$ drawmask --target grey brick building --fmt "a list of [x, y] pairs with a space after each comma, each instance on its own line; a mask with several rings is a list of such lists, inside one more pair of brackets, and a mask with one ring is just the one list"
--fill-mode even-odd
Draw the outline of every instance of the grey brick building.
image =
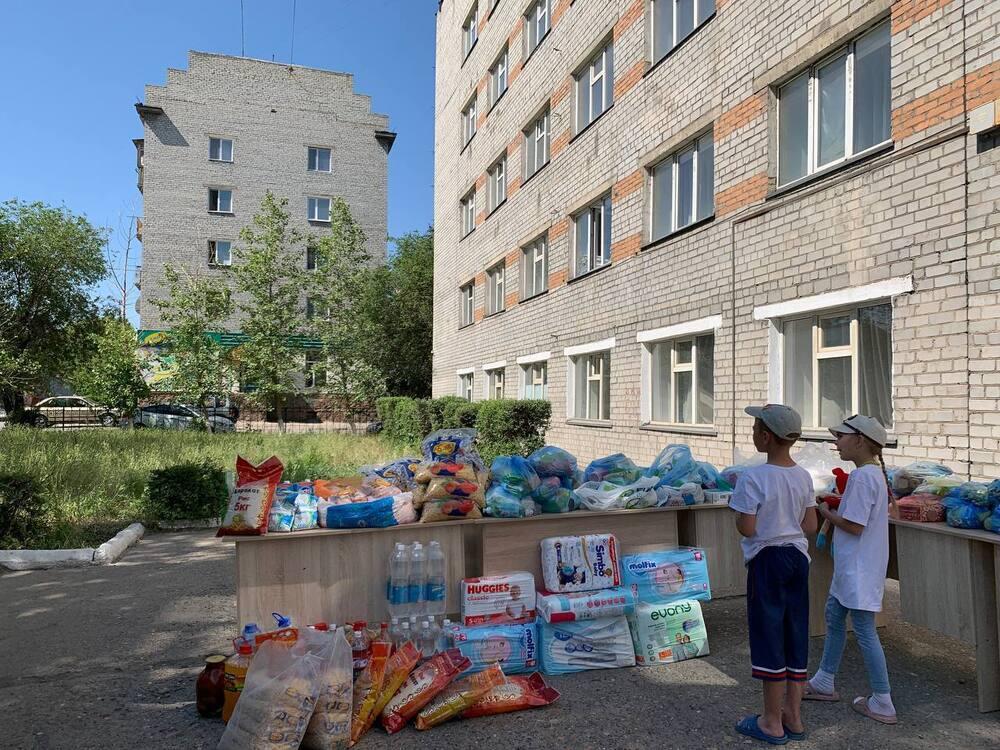
[[974, 478], [1000, 477], [1000, 134], [1000, 13], [992, 0], [840, 0], [826, 3], [725, 0], [442, 0], [438, 11], [436, 90], [434, 395], [548, 397], [554, 408], [548, 440], [589, 459], [621, 450], [646, 463], [668, 442], [688, 442], [697, 456], [723, 465], [752, 444], [743, 404], [783, 400], [802, 411], [811, 438], [824, 439], [824, 427], [858, 411], [877, 415], [891, 427], [891, 463], [930, 458]]

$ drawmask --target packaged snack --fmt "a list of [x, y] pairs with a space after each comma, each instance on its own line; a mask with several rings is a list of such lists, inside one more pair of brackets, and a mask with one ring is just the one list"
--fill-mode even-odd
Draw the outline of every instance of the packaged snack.
[[585, 591], [616, 587], [622, 583], [618, 563], [617, 543], [614, 536], [609, 534], [595, 534], [576, 537], [552, 537], [541, 540], [541, 561], [545, 588], [551, 592]]
[[421, 653], [413, 642], [407, 641], [394, 652], [387, 662], [385, 678], [375, 708], [374, 715], [379, 716], [389, 702], [406, 680], [421, 658]]
[[634, 643], [636, 663], [643, 666], [671, 663], [709, 654], [708, 637], [699, 601], [694, 600], [681, 600], [666, 604], [637, 604], [635, 612], [627, 617]]
[[429, 483], [433, 478], [444, 477], [462, 479], [475, 482], [477, 478], [474, 468], [468, 464], [438, 461], [422, 464], [416, 469], [415, 480], [419, 483]]
[[898, 517], [902, 520], [921, 522], [940, 522], [945, 520], [945, 509], [940, 496], [932, 493], [916, 493], [897, 501]]
[[446, 478], [434, 478], [428, 484], [424, 493], [425, 500], [460, 498], [469, 498], [475, 500], [481, 507], [485, 500], [483, 491], [476, 482], [462, 479]]
[[376, 641], [371, 646], [371, 654], [367, 664], [355, 679], [353, 689], [353, 707], [351, 727], [351, 743], [355, 744], [374, 722], [377, 716], [375, 709], [384, 683], [391, 644], [383, 641]]
[[364, 486], [376, 488], [391, 485], [395, 486], [405, 491], [413, 488], [415, 474], [421, 459], [412, 457], [398, 459], [380, 466], [361, 466], [359, 472], [364, 478]]
[[266, 533], [270, 508], [284, 467], [277, 457], [273, 456], [256, 467], [241, 457], [236, 458], [236, 483], [231, 495], [226, 515], [216, 536], [239, 535], [262, 535]]
[[431, 728], [459, 715], [474, 704], [493, 688], [504, 683], [505, 677], [499, 665], [495, 664], [482, 672], [457, 680], [436, 696], [418, 715], [415, 726], [419, 731]]
[[399, 731], [429, 702], [469, 666], [470, 662], [455, 648], [437, 653], [412, 672], [397, 693], [393, 696], [385, 707], [381, 715], [383, 726], [389, 734]]
[[592, 592], [582, 592], [558, 594], [547, 594], [539, 593], [537, 600], [538, 613], [547, 622], [556, 623], [580, 620], [589, 620], [628, 614], [634, 610], [635, 602], [634, 594], [628, 586], [623, 586]]
[[634, 464], [634, 462], [622, 453], [618, 453], [602, 458], [596, 459], [589, 464], [584, 471], [582, 482], [601, 482], [606, 481], [613, 484], [624, 485], [634, 483], [642, 474], [642, 470]]
[[424, 439], [421, 446], [424, 458], [428, 463], [442, 462], [471, 464], [477, 471], [485, 470], [485, 466], [475, 449], [474, 444], [477, 434], [476, 430], [469, 428], [458, 428], [456, 429], [443, 429], [432, 433]]
[[305, 630], [305, 637], [312, 639], [326, 637], [327, 645], [320, 653], [322, 661], [317, 677], [320, 687], [314, 711], [310, 720], [301, 746], [303, 750], [341, 750], [349, 745], [351, 734], [352, 706], [352, 683], [353, 679], [351, 649], [341, 628], [331, 632]]
[[547, 445], [538, 449], [528, 456], [528, 462], [540, 478], [552, 477], [565, 478], [572, 478], [577, 470], [577, 459], [567, 451], [555, 446]]
[[635, 653], [629, 628], [624, 616], [556, 623], [539, 622], [540, 657], [542, 672], [551, 675], [564, 674], [593, 669], [628, 667], [635, 665]]
[[420, 522], [424, 523], [455, 520], [483, 518], [478, 504], [474, 500], [467, 498], [452, 498], [445, 500], [426, 500], [421, 509]]
[[406, 492], [378, 499], [344, 504], [334, 504], [320, 503], [319, 524], [325, 528], [380, 528], [416, 522], [417, 516], [410, 493]]
[[711, 595], [706, 554], [700, 548], [678, 547], [624, 555], [620, 560], [624, 582], [631, 588], [637, 603], [664, 603], [682, 599], [711, 600]]
[[475, 627], [458, 627], [453, 629], [452, 634], [455, 646], [471, 662], [466, 673], [471, 674], [481, 671], [494, 664], [500, 664], [506, 674], [529, 672], [535, 668], [537, 663], [537, 634], [535, 622], [508, 625], [491, 625]]
[[519, 571], [500, 575], [463, 579], [461, 589], [461, 607], [462, 625], [469, 626], [492, 624], [509, 624], [531, 622], [535, 620], [536, 593], [534, 575], [529, 572]]
[[528, 676], [507, 676], [504, 683], [494, 688], [468, 709], [462, 713], [462, 718], [468, 719], [482, 716], [495, 715], [548, 705], [556, 701], [560, 694], [554, 689], [546, 685], [541, 674], [536, 672]]

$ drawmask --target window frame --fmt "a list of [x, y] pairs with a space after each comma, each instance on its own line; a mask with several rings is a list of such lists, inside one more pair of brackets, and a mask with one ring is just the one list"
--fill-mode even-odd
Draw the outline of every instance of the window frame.
[[[227, 163], [234, 163], [234, 156], [235, 148], [234, 139], [220, 136], [209, 136], [209, 154], [208, 159], [210, 162]], [[218, 151], [219, 157], [212, 157], [213, 146], [213, 142], [219, 142], [219, 147]], [[230, 159], [223, 158], [224, 151], [223, 146], [224, 142], [229, 144], [229, 151]]]
[[[533, 399], [540, 400], [549, 400], [548, 387], [548, 359], [520, 364], [520, 382], [519, 397], [523, 400]], [[535, 395], [535, 388], [541, 388], [541, 396]], [[535, 376], [536, 369], [540, 373], [537, 381]]]
[[[683, 37], [678, 37], [678, 18], [677, 7], [679, 0], [650, 0], [649, 6], [650, 18], [649, 24], [650, 38], [649, 48], [651, 65], [654, 66], [667, 57], [687, 40], [693, 36], [706, 24], [713, 18], [717, 11], [717, 0], [710, 0], [712, 7], [711, 11], [705, 14], [703, 18], [699, 20], [700, 11], [705, 0], [692, 0], [693, 26]], [[670, 3], [671, 33], [671, 46], [667, 49], [659, 52], [656, 48], [658, 15], [657, 6], [665, 2]]]
[[[613, 226], [613, 209], [610, 191], [573, 214], [572, 267], [573, 271], [572, 278], [579, 278], [611, 264], [611, 237]], [[579, 271], [578, 259], [580, 255], [578, 222], [585, 218], [588, 222], [588, 268], [584, 271]], [[599, 236], [601, 247], [601, 262], [596, 264], [595, 241]], [[600, 231], [595, 233], [595, 218], [600, 213]], [[607, 237], [607, 247], [603, 247]], [[607, 226], [607, 235], [604, 234]]]
[[486, 316], [494, 315], [505, 310], [506, 279], [506, 263], [504, 259], [486, 270]]
[[[551, 142], [551, 114], [550, 107], [546, 106], [542, 112], [522, 131], [523, 139], [523, 157], [522, 162], [524, 178], [521, 182], [526, 182], [549, 163], [551, 156], [550, 152]], [[542, 158], [540, 161], [538, 156], [539, 145], [541, 145]]]
[[[331, 220], [332, 198], [323, 196], [307, 196], [307, 221], [314, 223], [330, 224]], [[318, 218], [320, 201], [326, 201], [326, 219]], [[314, 208], [317, 210], [314, 212]]]
[[[213, 187], [208, 187], [208, 211], [210, 214], [225, 215], [231, 215], [234, 213], [233, 206], [233, 199], [235, 191], [231, 188]], [[223, 193], [229, 193], [229, 206], [227, 210], [221, 209], [221, 199]], [[212, 209], [212, 194], [216, 192], [216, 208]]]
[[491, 215], [507, 201], [507, 156], [505, 152], [501, 157], [494, 162], [487, 171], [487, 216]]
[[484, 373], [486, 376], [485, 389], [485, 400], [502, 400], [505, 396], [505, 376], [506, 364], [494, 367], [484, 368]]
[[[208, 264], [213, 267], [232, 267], [232, 240], [227, 240], [209, 239], [208, 244], [209, 259]], [[224, 243], [229, 245], [228, 262], [219, 262], [218, 257], [218, 243]]]
[[460, 297], [460, 329], [475, 323], [475, 282], [471, 281], [459, 287]]
[[[519, 294], [521, 301], [530, 299], [548, 291], [548, 278], [549, 250], [548, 233], [546, 232], [521, 248], [520, 263], [520, 275]], [[543, 288], [536, 289], [534, 283], [534, 273], [539, 261], [542, 266], [542, 274]], [[541, 251], [541, 258], [539, 259], [539, 251]]]
[[478, 131], [477, 120], [478, 114], [477, 93], [473, 95], [462, 111], [462, 126], [463, 150], [472, 140]]
[[304, 356], [304, 367], [303, 372], [305, 389], [317, 389], [326, 387], [328, 382], [329, 371], [326, 366], [316, 367], [318, 365], [323, 365], [327, 358], [321, 356], [317, 358], [310, 357], [313, 353], [322, 354], [322, 350], [311, 348], [306, 348]]
[[[614, 40], [609, 38], [600, 48], [578, 71], [574, 77], [574, 126], [575, 134], [581, 133], [595, 122], [614, 105]], [[593, 111], [592, 90], [597, 80], [601, 80], [602, 110], [595, 115]], [[586, 122], [582, 122], [581, 117], [584, 99], [581, 95], [581, 88], [585, 85], [588, 93], [586, 97]], [[599, 60], [601, 65], [600, 73], [595, 73], [595, 68]]]
[[477, 190], [473, 187], [460, 201], [461, 240], [469, 236], [476, 228], [476, 214]]
[[[715, 329], [692, 332], [678, 336], [651, 340], [643, 343], [649, 356], [650, 364], [647, 382], [649, 389], [649, 425], [682, 428], [714, 428], [715, 422]], [[698, 340], [712, 336], [713, 359], [713, 377], [712, 420], [708, 422], [699, 421], [698, 409], [699, 389], [698, 355], [699, 349]], [[654, 375], [657, 357], [656, 349], [661, 346], [669, 346], [669, 364], [670, 368], [669, 389], [667, 396], [667, 420], [656, 420], [657, 404], [657, 395], [661, 400], [664, 395], [658, 393], [658, 382]], [[680, 421], [678, 414], [678, 377], [679, 373], [691, 373], [691, 421]], [[691, 344], [691, 355], [690, 362], [678, 363], [677, 352], [678, 344]]]
[[[712, 218], [715, 212], [715, 189], [714, 178], [715, 154], [714, 131], [710, 130], [688, 141], [649, 167], [647, 181], [650, 196], [648, 209], [649, 243], [655, 243], [692, 226]], [[671, 188], [671, 203], [669, 221], [669, 229], [657, 235], [657, 194], [656, 179], [658, 170], [669, 165], [671, 172], [670, 178]], [[707, 142], [711, 142], [713, 167], [712, 178], [712, 210], [703, 216], [699, 216], [700, 206], [700, 172], [701, 146]], [[692, 153], [691, 220], [682, 226], [679, 225], [680, 187], [680, 158], [688, 153]]]
[[[318, 173], [332, 173], [332, 148], [328, 147], [312, 146], [307, 146], [307, 172]], [[319, 168], [320, 160], [320, 152], [327, 152], [328, 168], [324, 170]], [[315, 151], [316, 155], [316, 169], [311, 166], [313, 162], [312, 156]]]
[[[509, 48], [506, 43], [488, 70], [488, 96], [489, 110], [493, 109], [509, 88]], [[501, 80], [504, 85], [500, 86]]]
[[[524, 14], [524, 46], [523, 58], [526, 62], [547, 37], [552, 28], [552, 0], [536, 0], [528, 8]], [[545, 20], [544, 31], [538, 34], [540, 18], [544, 16]]]
[[478, 12], [478, 2], [474, 2], [462, 25], [462, 36], [463, 62], [467, 59], [478, 42], [478, 27], [479, 23]]
[[474, 401], [474, 388], [475, 382], [474, 371], [469, 371], [457, 373], [457, 391], [456, 395], [470, 402]]

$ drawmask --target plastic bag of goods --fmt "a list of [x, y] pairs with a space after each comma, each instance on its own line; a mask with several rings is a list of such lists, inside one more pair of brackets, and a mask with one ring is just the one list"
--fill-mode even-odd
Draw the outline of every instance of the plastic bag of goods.
[[270, 510], [268, 512], [268, 517], [267, 532], [274, 533], [291, 532], [293, 527], [295, 515], [295, 508], [294, 501], [281, 497], [276, 497], [272, 503]]
[[696, 462], [696, 468], [692, 475], [692, 479], [701, 486], [704, 490], [728, 491], [732, 490], [734, 486], [729, 484], [715, 466], [709, 462]]
[[693, 479], [698, 467], [687, 445], [679, 444], [669, 444], [661, 451], [644, 473], [645, 476], [657, 477], [659, 486], [682, 484]]
[[557, 594], [538, 594], [537, 601], [538, 614], [547, 622], [553, 623], [568, 622], [578, 620], [590, 620], [629, 614], [634, 610], [635, 602], [634, 594], [628, 586], [623, 586], [591, 592], [584, 592]]
[[635, 649], [636, 663], [641, 666], [652, 666], [680, 661], [709, 654], [708, 636], [699, 601], [694, 600], [681, 600], [665, 604], [638, 604], [634, 613], [627, 617]]
[[352, 706], [351, 743], [355, 744], [372, 725], [378, 715], [375, 711], [384, 682], [391, 647], [391, 643], [376, 641], [371, 646], [371, 654], [367, 664], [354, 681]]
[[416, 471], [415, 478], [417, 482], [425, 484], [436, 478], [448, 478], [461, 479], [469, 481], [477, 481], [477, 476], [473, 466], [469, 464], [440, 461], [420, 464]]
[[911, 494], [912, 495], [934, 494], [942, 497], [946, 495], [953, 489], [960, 486], [964, 483], [962, 479], [954, 475], [946, 475], [942, 476], [930, 477], [917, 486]]
[[553, 688], [546, 685], [541, 674], [536, 672], [528, 676], [506, 676], [504, 683], [495, 687], [461, 715], [466, 719], [512, 712], [549, 705], [557, 700], [560, 694]]
[[634, 666], [636, 662], [633, 644], [626, 617], [620, 616], [597, 619], [554, 623], [539, 622], [541, 668], [544, 673], [550, 675], [565, 674], [588, 670]]
[[814, 492], [818, 493], [835, 489], [833, 469], [837, 467], [849, 472], [852, 468], [850, 464], [841, 461], [827, 444], [806, 443], [792, 455], [792, 459], [809, 473], [813, 481]]
[[291, 530], [295, 531], [313, 529], [318, 527], [318, 503], [316, 498], [309, 492], [299, 492], [296, 496], [294, 502], [294, 515]]
[[566, 487], [567, 479], [556, 477], [544, 477], [532, 495], [542, 513], [562, 513], [576, 510], [576, 501], [573, 495], [572, 480], [568, 480], [570, 487]]
[[499, 518], [518, 518], [536, 515], [541, 512], [540, 506], [531, 495], [522, 496], [506, 490], [503, 485], [494, 484], [487, 490], [485, 511], [486, 515]]
[[494, 664], [499, 664], [507, 675], [529, 672], [535, 669], [538, 663], [537, 644], [537, 633], [535, 621], [528, 623], [454, 628], [452, 633], [455, 647], [469, 660], [468, 674], [479, 672]]
[[464, 677], [453, 682], [440, 693], [418, 714], [415, 724], [417, 730], [426, 730], [445, 722], [461, 714], [494, 688], [505, 683], [505, 676], [499, 665], [495, 664], [481, 672]]
[[704, 504], [706, 499], [706, 492], [701, 485], [691, 482], [686, 482], [678, 487], [666, 486], [660, 486], [655, 489], [655, 494], [657, 499], [656, 506], [661, 507], [681, 507]]
[[641, 477], [631, 484], [619, 484], [607, 481], [585, 482], [573, 491], [573, 496], [577, 504], [582, 508], [594, 511], [600, 511], [654, 507], [657, 503], [657, 496], [655, 490], [658, 480], [654, 477]]
[[990, 510], [958, 498], [958, 497], [944, 497], [942, 503], [945, 509], [947, 525], [957, 528], [972, 529], [983, 529], [984, 522], [990, 515]]
[[482, 513], [477, 502], [469, 498], [451, 498], [446, 500], [425, 500], [421, 508], [420, 521], [422, 523], [482, 518]]
[[466, 626], [472, 626], [490, 624], [513, 624], [534, 622], [536, 612], [536, 601], [535, 580], [532, 572], [518, 571], [504, 574], [463, 579], [461, 585], [461, 623]]
[[485, 501], [484, 494], [479, 484], [474, 481], [450, 478], [435, 478], [430, 481], [424, 490], [424, 500], [443, 500], [455, 498], [468, 498], [474, 500], [481, 508]]
[[412, 503], [411, 493], [401, 493], [391, 496], [362, 502], [334, 505], [323, 501], [319, 502], [319, 518], [321, 526], [325, 528], [380, 528], [417, 522], [417, 515]]
[[364, 466], [360, 467], [359, 472], [364, 478], [363, 484], [367, 487], [383, 487], [387, 485], [393, 485], [405, 491], [413, 488], [415, 474], [419, 466], [421, 459], [417, 457], [405, 457], [385, 464]]
[[470, 428], [450, 428], [436, 431], [427, 436], [422, 442], [421, 447], [425, 462], [429, 463], [446, 462], [472, 465], [477, 472], [485, 471], [485, 465], [474, 447], [477, 431]]
[[540, 482], [538, 475], [527, 460], [520, 456], [497, 456], [491, 464], [491, 485], [500, 485], [510, 493], [522, 496], [531, 494], [538, 486]]
[[449, 649], [433, 656], [413, 671], [408, 677], [399, 690], [386, 705], [381, 715], [382, 724], [389, 734], [399, 731], [415, 716], [439, 693], [469, 666], [470, 662], [456, 649]]
[[412, 641], [407, 641], [394, 651], [387, 662], [385, 676], [381, 690], [376, 704], [374, 713], [376, 717], [381, 715], [385, 707], [400, 688], [421, 659], [421, 653]]
[[594, 534], [581, 536], [552, 537], [541, 540], [541, 564], [546, 591], [553, 592], [587, 591], [615, 587], [621, 584], [616, 537], [610, 534]]
[[919, 522], [940, 522], [945, 520], [945, 510], [940, 495], [929, 493], [916, 493], [897, 501], [898, 516], [900, 520]]
[[634, 483], [642, 474], [642, 470], [629, 458], [620, 452], [606, 457], [596, 459], [589, 464], [584, 471], [583, 482], [608, 482], [614, 484], [624, 485]]
[[1000, 504], [994, 508], [984, 521], [984, 529], [994, 533], [1000, 534]]
[[913, 494], [922, 483], [933, 477], [940, 477], [952, 475], [952, 470], [940, 464], [926, 461], [918, 461], [896, 470], [891, 475], [891, 489], [897, 498]]
[[351, 736], [353, 670], [351, 648], [341, 628], [333, 631], [303, 631], [303, 638], [326, 641], [319, 654], [322, 662], [317, 675], [320, 687], [314, 711], [309, 721], [301, 747], [305, 750], [340, 750], [348, 746]]
[[538, 449], [528, 456], [527, 460], [539, 478], [553, 477], [564, 478], [572, 478], [578, 469], [576, 458], [567, 451], [555, 446], [547, 445]]
[[994, 479], [988, 486], [988, 501], [991, 507], [995, 508], [1000, 506], [1000, 479]]
[[273, 456], [262, 463], [256, 466], [241, 457], [236, 458], [236, 482], [231, 494], [227, 511], [221, 527], [217, 532], [216, 536], [264, 535], [267, 531], [270, 507], [284, 467], [277, 457]]
[[955, 499], [975, 505], [982, 508], [989, 507], [990, 503], [989, 496], [989, 486], [983, 483], [973, 482], [965, 482], [960, 485], [951, 489], [945, 497]]
[[707, 562], [705, 551], [699, 548], [677, 547], [624, 555], [621, 559], [621, 566], [624, 583], [630, 588], [637, 602], [648, 603], [665, 603], [683, 599], [711, 600], [711, 594]]
[[720, 473], [722, 478], [734, 489], [740, 477], [748, 468], [765, 463], [766, 459], [763, 454], [756, 453], [747, 455], [742, 453], [736, 448], [734, 451], [734, 460], [733, 464], [724, 468]]
[[318, 678], [323, 661], [297, 643], [292, 647], [273, 640], [262, 643], [257, 651], [246, 677], [243, 691], [218, 746], [219, 750], [293, 750], [300, 746], [315, 708], [321, 684]]

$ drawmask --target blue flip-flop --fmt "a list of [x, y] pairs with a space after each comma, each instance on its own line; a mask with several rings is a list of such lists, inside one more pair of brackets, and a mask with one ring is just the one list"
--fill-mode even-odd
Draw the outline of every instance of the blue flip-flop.
[[783, 722], [783, 728], [788, 739], [794, 741], [804, 741], [808, 734], [804, 731], [800, 732], [796, 732], [792, 730], [786, 725]]
[[737, 732], [745, 736], [765, 742], [772, 745], [783, 745], [787, 743], [789, 739], [787, 733], [781, 736], [774, 736], [767, 734], [761, 730], [758, 724], [759, 715], [751, 715], [745, 717], [737, 724], [735, 728]]

